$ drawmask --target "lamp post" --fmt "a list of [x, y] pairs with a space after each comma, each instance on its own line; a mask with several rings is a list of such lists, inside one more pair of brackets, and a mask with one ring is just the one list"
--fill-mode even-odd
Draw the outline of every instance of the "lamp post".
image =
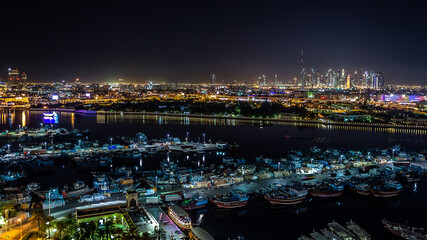
[[50, 240], [50, 225], [49, 227], [50, 222], [45, 223], [47, 224], [48, 233], [48, 237]]
[[48, 196], [49, 199], [49, 217], [51, 214], [51, 193], [50, 190], [48, 195], [49, 197]]
[[280, 171], [280, 162], [278, 162], [278, 171]]
[[110, 141], [110, 146], [112, 146], [112, 144], [113, 138], [111, 136]]
[[5, 218], [6, 232], [8, 231], [7, 223], [9, 222], [7, 222], [8, 216], [8, 209], [6, 209], [5, 212]]
[[10, 144], [6, 145], [8, 146], [8, 151], [10, 154]]
[[204, 132], [203, 134], [203, 141], [205, 144], [205, 136], [206, 136]]
[[47, 149], [47, 142], [44, 142], [45, 148], [46, 151]]
[[156, 175], [155, 180], [156, 191], [157, 193], [157, 179], [158, 177]]
[[81, 140], [79, 138], [78, 142], [80, 148], [81, 146]]
[[22, 222], [20, 217], [18, 220], [20, 224], [20, 239], [22, 239]]
[[189, 132], [186, 132], [186, 137], [187, 135], [186, 140], [188, 143], [189, 141]]

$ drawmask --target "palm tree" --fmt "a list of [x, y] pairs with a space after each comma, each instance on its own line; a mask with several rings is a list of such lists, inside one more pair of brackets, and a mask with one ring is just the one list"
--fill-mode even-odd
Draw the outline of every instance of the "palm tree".
[[115, 238], [120, 239], [124, 236], [124, 232], [122, 228], [113, 228], [111, 233], [114, 237]]
[[78, 240], [85, 240], [89, 238], [88, 225], [88, 223], [84, 222], [80, 223], [79, 222], [78, 227], [75, 236]]
[[114, 224], [111, 219], [107, 219], [106, 223], [105, 224], [105, 233], [107, 238], [111, 238], [110, 237], [112, 233], [113, 231], [114, 233]]
[[37, 210], [33, 212], [31, 217], [30, 220], [31, 221], [36, 221], [37, 223], [37, 227], [40, 229], [45, 223], [49, 221], [51, 217], [46, 216], [43, 210]]
[[[127, 231], [123, 234], [123, 235], [122, 239], [127, 240], [140, 240], [142, 238], [139, 234], [138, 230], [136, 229], [131, 229]], [[149, 238], [147, 239], [152, 239], [150, 238]]]
[[145, 232], [137, 239], [144, 240], [154, 240], [155, 238], [147, 232]]
[[164, 228], [159, 228], [157, 225], [154, 229], [153, 236], [156, 240], [162, 240], [166, 239], [166, 232], [162, 229]]
[[93, 239], [95, 232], [97, 227], [94, 221], [90, 221], [87, 225], [87, 229], [88, 235], [90, 238], [91, 239]]
[[62, 239], [62, 235], [67, 228], [67, 224], [66, 222], [62, 220], [63, 221], [58, 221], [54, 222], [54, 226], [55, 225], [59, 235], [59, 239], [61, 240]]
[[95, 234], [102, 240], [106, 234], [106, 232], [104, 226], [99, 226], [97, 229], [96, 227]]
[[9, 203], [6, 204], [1, 207], [1, 213], [5, 219], [6, 220], [13, 216], [15, 215], [13, 214], [17, 212], [16, 211], [14, 205], [13, 205]]
[[73, 213], [69, 213], [65, 216], [65, 220], [64, 220], [67, 225], [67, 231], [69, 235], [73, 235], [76, 229], [77, 225], [77, 221], [76, 217]]

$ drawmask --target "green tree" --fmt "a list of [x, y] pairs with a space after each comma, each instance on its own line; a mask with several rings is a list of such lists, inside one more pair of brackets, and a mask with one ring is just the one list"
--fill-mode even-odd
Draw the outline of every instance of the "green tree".
[[56, 227], [57, 231], [58, 235], [59, 233], [59, 239], [62, 240], [63, 234], [67, 229], [67, 222], [66, 224], [65, 220], [60, 220], [62, 221], [56, 221], [52, 224]]
[[166, 238], [166, 233], [163, 228], [159, 228], [157, 225], [154, 230], [153, 235], [156, 240], [165, 240]]
[[73, 235], [75, 233], [77, 226], [77, 220], [75, 214], [71, 213], [69, 213], [65, 216], [65, 220], [64, 220], [67, 226], [67, 232], [69, 235]]

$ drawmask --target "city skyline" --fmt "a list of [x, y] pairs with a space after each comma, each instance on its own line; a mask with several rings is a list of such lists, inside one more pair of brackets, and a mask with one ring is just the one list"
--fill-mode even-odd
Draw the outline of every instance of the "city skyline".
[[60, 6], [54, 4], [8, 3], [4, 7], [11, 9], [19, 9], [20, 17], [14, 18], [15, 11], [8, 11], [0, 16], [5, 35], [0, 46], [3, 57], [0, 61], [1, 77], [5, 82], [8, 67], [24, 68], [29, 74], [29, 82], [54, 82], [79, 78], [84, 82], [100, 82], [113, 81], [120, 78], [133, 82], [150, 80], [154, 82], [185, 82], [190, 83], [211, 82], [210, 75], [214, 73], [219, 84], [222, 80], [245, 82], [264, 74], [273, 79], [276, 73], [282, 81], [300, 77], [300, 51], [304, 49], [304, 64], [307, 69], [313, 68], [325, 73], [329, 68], [355, 70], [362, 69], [386, 73], [387, 84], [426, 84], [425, 70], [426, 62], [423, 57], [427, 50], [423, 43], [427, 37], [422, 28], [427, 21], [421, 10], [423, 5], [412, 3], [401, 5], [391, 2], [385, 5], [377, 3], [360, 2], [356, 4], [336, 2], [271, 3], [251, 2], [217, 2], [199, 3], [187, 1], [141, 4], [114, 4], [110, 3]]

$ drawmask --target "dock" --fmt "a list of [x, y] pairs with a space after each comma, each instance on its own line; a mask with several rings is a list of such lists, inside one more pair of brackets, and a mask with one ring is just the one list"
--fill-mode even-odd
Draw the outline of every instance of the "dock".
[[355, 240], [370, 240], [372, 236], [354, 222], [352, 220], [346, 223], [346, 228], [340, 224], [334, 221], [327, 224], [330, 229], [324, 229], [320, 230], [320, 233], [315, 231], [309, 234], [310, 237], [303, 235], [297, 239], [300, 240]]
[[359, 239], [362, 240], [369, 240], [371, 239], [371, 235], [367, 233], [367, 232], [354, 222], [352, 221], [348, 222], [346, 224], [347, 229], [351, 230], [354, 234], [356, 234]]

